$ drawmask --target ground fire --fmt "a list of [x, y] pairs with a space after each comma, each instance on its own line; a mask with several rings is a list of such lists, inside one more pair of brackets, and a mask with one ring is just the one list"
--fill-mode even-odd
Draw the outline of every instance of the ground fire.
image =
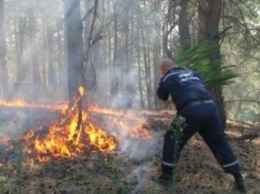
[[[145, 127], [145, 120], [141, 119], [136, 116], [125, 111], [120, 111], [109, 109], [107, 109], [92, 105], [85, 107], [79, 105], [85, 94], [84, 87], [79, 87], [79, 94], [75, 101], [74, 105], [68, 109], [68, 103], [63, 103], [62, 105], [50, 106], [35, 104], [30, 104], [23, 100], [5, 101], [0, 100], [0, 106], [40, 108], [45, 108], [51, 110], [55, 110], [60, 112], [61, 116], [59, 120], [55, 120], [48, 126], [42, 126], [37, 129], [31, 129], [23, 135], [14, 140], [22, 146], [22, 151], [27, 155], [27, 162], [46, 162], [54, 158], [74, 158], [82, 154], [86, 149], [90, 149], [94, 152], [98, 151], [106, 153], [110, 153], [116, 150], [119, 138], [139, 138], [144, 140], [151, 139], [151, 135]], [[6, 145], [7, 149], [13, 149], [11, 142], [14, 141], [5, 136], [1, 141]], [[106, 120], [106, 123], [110, 123], [110, 127], [114, 129], [105, 129], [102, 120]]]

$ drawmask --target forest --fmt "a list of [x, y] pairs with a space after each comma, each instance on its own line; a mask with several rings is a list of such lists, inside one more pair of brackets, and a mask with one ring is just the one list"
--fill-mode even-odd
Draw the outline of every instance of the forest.
[[[202, 76], [220, 111], [220, 115], [229, 140], [242, 163], [244, 174], [249, 183], [249, 193], [259, 194], [260, 172], [260, 141], [259, 137], [260, 117], [260, 5], [257, 0], [142, 0], [47, 0], [43, 1], [29, 0], [0, 0], [0, 163], [0, 193], [60, 194], [89, 193], [129, 193], [133, 194], [182, 193], [237, 193], [232, 186], [232, 179], [225, 176], [202, 139], [198, 136], [193, 137], [183, 151], [180, 166], [183, 172], [177, 171], [172, 189], [164, 188], [151, 181], [150, 177], [158, 175], [163, 136], [176, 112], [174, 105], [165, 105], [158, 98], [156, 92], [161, 78], [160, 65], [162, 60], [168, 58], [176, 61], [179, 66], [191, 68]], [[195, 176], [203, 181], [194, 180]]]

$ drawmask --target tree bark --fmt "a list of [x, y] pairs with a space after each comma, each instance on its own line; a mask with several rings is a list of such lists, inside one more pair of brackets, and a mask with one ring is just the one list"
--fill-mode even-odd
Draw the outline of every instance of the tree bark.
[[60, 30], [58, 30], [57, 35], [56, 41], [57, 47], [57, 53], [59, 53], [58, 57], [57, 55], [58, 71], [58, 82], [59, 90], [63, 92], [64, 99], [61, 100], [63, 100], [67, 99], [67, 84], [64, 84], [68, 82], [67, 75], [68, 75], [67, 70], [68, 72], [68, 68], [65, 67], [65, 61], [66, 61], [64, 56], [68, 56], [65, 54], [64, 55], [63, 42], [63, 32]]
[[84, 70], [84, 62], [85, 60], [83, 46], [83, 37], [82, 39], [83, 28], [81, 20], [80, 4], [80, 0], [66, 0], [64, 1], [65, 9], [66, 34], [67, 41], [68, 61], [68, 89], [69, 105], [72, 106], [74, 102], [74, 97], [76, 97], [78, 93], [78, 88], [82, 85], [85, 89]]
[[178, 23], [179, 28], [180, 44], [181, 49], [189, 46], [191, 42], [190, 32], [189, 30], [188, 13], [188, 6], [189, 0], [181, 0], [180, 3], [181, 10], [180, 11]]
[[35, 27], [36, 23], [35, 21], [36, 15], [32, 8], [29, 11], [29, 29], [30, 35], [29, 33], [30, 45], [31, 64], [32, 72], [33, 91], [33, 95], [34, 101], [39, 101], [40, 95], [40, 93], [42, 86], [39, 64], [39, 62], [38, 57], [39, 59], [38, 51], [36, 33]]
[[[18, 21], [18, 24], [16, 23], [17, 15], [16, 13], [14, 18], [15, 24], [15, 43], [16, 47], [15, 48], [17, 71], [16, 78], [16, 82], [14, 87], [13, 92], [14, 93], [18, 90], [20, 82], [25, 79], [26, 71], [26, 70], [28, 66], [24, 64], [24, 48], [25, 43], [24, 39], [25, 35], [25, 30], [27, 19], [26, 17], [22, 18], [21, 17]], [[12, 96], [13, 98], [13, 95]]]
[[119, 43], [118, 38], [119, 40], [118, 33], [118, 22], [119, 24], [117, 13], [118, 15], [118, 10], [117, 1], [115, 1], [113, 2], [114, 16], [113, 20], [114, 24], [114, 43], [113, 41], [114, 46], [113, 50], [114, 50], [112, 66], [110, 72], [111, 79], [110, 96], [110, 101], [112, 102], [114, 97], [118, 94], [119, 90], [119, 76], [118, 74], [122, 72], [119, 72], [119, 51]]
[[56, 89], [57, 91], [57, 85], [58, 87], [57, 80], [56, 72], [54, 65], [54, 54], [53, 41], [54, 43], [53, 33], [50, 27], [48, 27], [47, 32], [48, 54], [48, 84], [52, 94]]
[[130, 29], [129, 25], [130, 21], [130, 11], [131, 5], [128, 4], [130, 3], [124, 2], [124, 20], [123, 24], [124, 42], [124, 54], [123, 71], [124, 89], [125, 108], [132, 108], [133, 104], [133, 100], [134, 94], [132, 83], [131, 66], [131, 60], [130, 43], [129, 41], [130, 37]]
[[[140, 103], [141, 108], [144, 109], [145, 107], [144, 96], [143, 91], [142, 76], [141, 59], [141, 52], [140, 43], [141, 45], [140, 41], [137, 41], [136, 51], [137, 53], [137, 57], [138, 73], [138, 84]], [[139, 26], [141, 26], [140, 21], [138, 21], [137, 24], [136, 37], [137, 40], [140, 40], [140, 31]]]
[[[148, 34], [147, 23], [147, 21], [145, 17], [144, 16], [143, 25], [143, 29], [141, 29], [141, 40], [143, 44], [142, 46], [143, 48], [143, 53], [145, 72], [145, 78], [146, 92], [146, 96], [148, 104], [148, 109], [152, 109], [152, 100], [153, 96], [152, 91], [151, 76], [151, 72], [150, 57], [149, 49], [150, 47], [147, 34]], [[146, 12], [146, 1], [144, 1], [144, 9]]]
[[143, 28], [142, 33], [142, 40], [143, 46], [142, 44], [143, 50], [144, 65], [145, 69], [145, 82], [146, 90], [146, 94], [148, 105], [148, 109], [151, 109], [152, 107], [151, 95], [152, 96], [153, 96], [151, 90], [151, 82], [150, 69], [150, 65], [148, 61], [148, 52], [150, 51], [147, 51], [147, 47], [148, 47], [145, 34], [145, 30]]
[[[161, 33], [161, 28], [160, 19], [155, 17], [154, 20], [154, 29], [158, 29], [155, 32], [154, 36], [153, 47], [153, 60], [154, 78], [154, 108], [158, 110], [159, 108], [160, 110], [160, 101], [158, 97], [156, 92], [159, 85], [160, 77], [161, 77], [160, 70], [161, 52], [161, 39], [159, 38]], [[161, 5], [160, 1], [155, 1], [153, 4], [155, 12], [157, 13], [160, 11], [160, 7]]]
[[6, 60], [6, 52], [7, 48], [6, 43], [5, 24], [5, 13], [4, 0], [0, 0], [0, 35], [1, 33], [0, 40], [0, 76], [1, 84], [0, 93], [2, 93], [2, 97], [5, 99], [8, 99], [9, 97], [9, 87], [8, 74]]
[[[210, 44], [211, 52], [210, 56], [208, 57], [213, 61], [220, 60], [220, 54], [219, 33], [219, 22], [221, 14], [222, 6], [222, 0], [217, 1], [211, 0], [200, 0], [199, 7], [199, 39], [202, 40], [206, 40]], [[226, 126], [226, 113], [224, 103], [224, 99], [221, 86], [215, 86], [209, 89], [212, 93], [214, 99], [219, 108], [220, 116], [222, 121], [223, 127], [224, 130]], [[217, 70], [221, 71], [221, 64], [217, 69]]]

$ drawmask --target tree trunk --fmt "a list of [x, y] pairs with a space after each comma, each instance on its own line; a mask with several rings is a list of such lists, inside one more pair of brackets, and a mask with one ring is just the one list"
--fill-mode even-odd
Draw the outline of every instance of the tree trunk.
[[[141, 108], [144, 109], [145, 107], [144, 96], [143, 91], [142, 76], [141, 59], [141, 53], [140, 55], [141, 51], [140, 44], [141, 44], [140, 41], [136, 41], [138, 42], [135, 44], [137, 44], [136, 48], [137, 56], [138, 72], [138, 84], [140, 103]], [[140, 40], [140, 34], [139, 30], [140, 32], [139, 26], [142, 26], [139, 23], [141, 22], [139, 21], [138, 20], [137, 24], [136, 37], [137, 40]]]
[[[161, 39], [159, 38], [161, 33], [161, 27], [160, 18], [156, 17], [154, 19], [154, 29], [157, 29], [157, 31], [155, 31], [153, 45], [153, 58], [154, 76], [154, 107], [156, 110], [160, 109], [160, 101], [158, 97], [156, 92], [159, 85], [160, 78], [161, 76], [160, 71], [161, 53]], [[158, 11], [159, 13], [160, 11], [160, 5], [161, 7], [160, 1], [156, 2], [156, 0], [153, 5], [157, 16]]]
[[130, 11], [131, 5], [128, 4], [130, 3], [124, 2], [124, 20], [123, 24], [124, 42], [124, 48], [123, 52], [124, 52], [123, 72], [122, 72], [124, 75], [123, 79], [124, 81], [124, 92], [125, 108], [132, 108], [133, 102], [134, 93], [132, 84], [131, 65], [131, 54], [129, 44], [130, 46], [129, 38], [130, 40], [130, 29], [129, 25], [130, 21]]
[[[49, 22], [45, 19], [43, 19], [42, 23], [43, 33], [43, 48], [42, 48], [44, 53], [42, 55], [43, 71], [42, 69], [43, 79], [42, 78], [43, 87], [46, 89], [48, 87], [47, 76], [47, 69], [46, 54], [48, 53], [44, 52], [47, 50], [47, 46], [49, 46], [47, 42], [48, 42], [48, 37], [47, 32], [48, 34], [46, 27], [47, 29], [47, 22]], [[47, 13], [45, 11], [43, 14], [43, 18], [48, 18], [47, 17]], [[53, 45], [53, 42], [52, 43]]]
[[118, 10], [117, 1], [115, 1], [113, 2], [114, 16], [114, 52], [112, 66], [110, 72], [111, 80], [110, 97], [110, 101], [113, 101], [114, 96], [119, 93], [119, 71], [118, 65], [119, 57], [119, 51], [118, 34], [118, 18], [117, 14]]
[[[91, 34], [91, 18], [93, 18], [94, 17], [93, 10], [91, 7], [93, 6], [91, 2], [91, 0], [84, 0], [85, 15], [84, 18], [84, 41], [85, 55], [87, 58], [87, 59], [91, 58], [91, 44], [91, 37], [92, 39], [90, 32]], [[92, 88], [92, 82], [94, 82], [90, 79], [94, 78], [91, 76], [94, 75], [93, 69], [90, 67], [92, 67], [91, 60], [87, 60], [89, 61], [86, 61], [85, 66], [86, 74], [84, 75], [86, 80], [86, 89], [89, 90]]]
[[42, 88], [42, 85], [40, 77], [39, 62], [38, 58], [39, 59], [36, 35], [35, 25], [36, 25], [35, 19], [36, 17], [35, 12], [31, 9], [30, 8], [29, 19], [29, 32], [30, 32], [29, 36], [30, 42], [30, 50], [31, 62], [32, 72], [33, 90], [33, 97], [34, 101], [39, 101], [41, 88]]
[[148, 61], [148, 53], [147, 49], [148, 45], [145, 43], [147, 43], [146, 40], [145, 31], [146, 30], [142, 29], [142, 40], [143, 46], [142, 44], [143, 50], [144, 65], [145, 69], [145, 82], [146, 90], [146, 94], [148, 105], [148, 109], [151, 109], [152, 108], [151, 95], [152, 95], [151, 91], [151, 87], [150, 70], [150, 65]]
[[[201, 0], [199, 6], [199, 39], [202, 40], [207, 40], [211, 47], [211, 52], [210, 57], [209, 55], [211, 61], [219, 60], [221, 56], [220, 55], [219, 34], [219, 22], [221, 14], [222, 4], [222, 0], [217, 1], [211, 0]], [[224, 103], [224, 98], [222, 94], [222, 87], [220, 86], [215, 86], [209, 89], [211, 90], [214, 99], [219, 108], [220, 115], [223, 125], [224, 130], [226, 126], [226, 113]], [[221, 66], [220, 66], [216, 69], [221, 70]]]
[[[101, 53], [99, 37], [96, 29], [95, 28], [95, 23], [97, 18], [97, 14], [98, 0], [94, 0], [94, 4], [90, 9], [90, 5], [86, 5], [87, 1], [85, 5], [87, 12], [88, 17], [85, 18], [85, 28], [89, 28], [85, 30], [86, 42], [85, 46], [86, 50], [85, 54], [86, 64], [85, 68], [86, 74], [85, 73], [86, 83], [86, 87], [88, 90], [92, 89], [96, 89], [96, 75], [97, 71], [98, 73], [100, 72], [98, 68], [99, 68], [101, 64], [100, 59]], [[97, 57], [94, 56], [96, 53]], [[95, 67], [94, 65], [95, 62]]]
[[[145, 78], [146, 90], [146, 94], [148, 105], [148, 109], [152, 109], [153, 106], [152, 101], [153, 96], [152, 92], [151, 75], [150, 55], [149, 51], [149, 47], [150, 47], [147, 34], [148, 34], [148, 27], [146, 18], [144, 16], [143, 25], [143, 29], [141, 29], [141, 40], [143, 44], [142, 46], [143, 48], [143, 53], [145, 72]], [[144, 1], [144, 9], [146, 12], [146, 1]]]
[[55, 90], [57, 90], [58, 83], [57, 85], [57, 79], [54, 66], [54, 44], [53, 46], [54, 42], [53, 33], [49, 26], [48, 28], [47, 31], [48, 54], [48, 84], [50, 89], [52, 94]]
[[85, 57], [84, 59], [83, 40], [82, 36], [83, 30], [83, 28], [81, 20], [80, 4], [80, 0], [66, 0], [64, 1], [65, 9], [65, 14], [66, 30], [67, 40], [68, 62], [68, 89], [69, 105], [72, 106], [74, 102], [74, 97], [76, 97], [78, 93], [78, 88], [82, 85], [85, 89], [84, 70], [84, 63]]
[[21, 81], [25, 79], [26, 71], [28, 65], [25, 66], [24, 61], [24, 48], [25, 43], [24, 39], [25, 35], [25, 29], [27, 20], [25, 16], [25, 18], [20, 18], [18, 22], [18, 24], [16, 24], [17, 14], [15, 14], [15, 19], [14, 17], [15, 25], [15, 42], [16, 48], [15, 46], [16, 52], [16, 61], [17, 67], [16, 82], [14, 86], [13, 93], [17, 92], [19, 85], [21, 82]]
[[0, 40], [0, 81], [1, 79], [0, 92], [5, 100], [9, 98], [9, 88], [8, 73], [6, 63], [6, 51], [7, 49], [6, 44], [5, 25], [5, 13], [4, 0], [0, 0], [0, 35], [1, 33]]
[[[63, 45], [64, 45], [62, 40], [63, 38], [63, 33], [62, 31], [58, 29], [56, 41], [57, 43], [57, 52], [60, 54], [57, 56], [58, 70], [58, 84], [59, 90], [63, 92], [64, 99], [61, 100], [63, 100], [67, 99], [67, 85], [64, 84], [68, 82], [67, 75], [68, 75], [67, 70], [68, 70], [65, 66], [65, 61]], [[66, 54], [65, 56], [67, 56]]]
[[188, 14], [188, 4], [189, 0], [181, 0], [180, 2], [180, 6], [181, 8], [178, 23], [179, 28], [180, 44], [181, 49], [189, 46], [191, 42], [190, 32], [189, 31]]
[[173, 45], [172, 45], [169, 39], [169, 37], [176, 25], [177, 25], [176, 20], [176, 10], [178, 6], [179, 1], [169, 1], [168, 3], [168, 7], [167, 12], [165, 24], [163, 26], [163, 40], [162, 44], [163, 50], [163, 56], [166, 57], [166, 56], [171, 59], [174, 59], [173, 53], [171, 49], [168, 48], [168, 45], [170, 45], [173, 47], [175, 46]]

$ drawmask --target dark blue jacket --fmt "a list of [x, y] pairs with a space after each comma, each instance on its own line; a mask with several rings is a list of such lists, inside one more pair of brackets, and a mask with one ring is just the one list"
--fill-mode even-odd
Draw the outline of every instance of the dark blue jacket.
[[196, 72], [192, 71], [189, 69], [181, 67], [174, 67], [165, 74], [161, 79], [157, 93], [158, 97], [163, 100], [168, 100], [169, 95], [171, 95], [171, 97], [175, 105], [178, 112], [186, 106], [189, 102], [197, 100], [209, 99], [213, 98], [212, 97], [211, 93], [207, 90], [201, 78]]

